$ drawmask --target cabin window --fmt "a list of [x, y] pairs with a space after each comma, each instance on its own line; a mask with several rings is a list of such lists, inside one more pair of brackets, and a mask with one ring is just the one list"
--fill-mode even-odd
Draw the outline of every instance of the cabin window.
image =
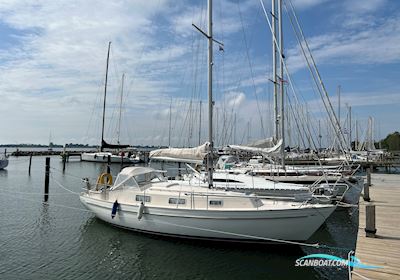
[[169, 204], [184, 204], [186, 203], [186, 199], [178, 198], [180, 199], [176, 198], [169, 198]]
[[150, 202], [151, 201], [151, 197], [149, 196], [140, 195], [136, 195], [136, 201], [146, 202]]
[[209, 203], [210, 206], [222, 206], [222, 200], [210, 200]]

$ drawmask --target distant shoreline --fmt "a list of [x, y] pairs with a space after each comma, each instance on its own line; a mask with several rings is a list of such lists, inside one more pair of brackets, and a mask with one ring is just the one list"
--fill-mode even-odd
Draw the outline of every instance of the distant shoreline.
[[[50, 145], [36, 144], [0, 144], [0, 148], [47, 148], [50, 146], [53, 148], [63, 148], [64, 146], [65, 145], [54, 144]], [[66, 144], [65, 146], [68, 148], [96, 148], [99, 146], [94, 145], [82, 144]]]
[[[0, 148], [50, 148], [48, 147], [55, 148], [63, 148], [64, 146], [65, 145], [56, 144], [47, 145], [39, 144], [0, 144]], [[69, 143], [71, 144], [66, 144], [65, 147], [68, 148], [82, 148], [95, 149], [100, 147], [98, 145], [80, 144], [75, 144]], [[146, 145], [144, 146], [140, 145], [136, 145], [131, 147], [136, 148], [154, 149], [163, 148], [168, 148], [165, 146], [150, 146]]]

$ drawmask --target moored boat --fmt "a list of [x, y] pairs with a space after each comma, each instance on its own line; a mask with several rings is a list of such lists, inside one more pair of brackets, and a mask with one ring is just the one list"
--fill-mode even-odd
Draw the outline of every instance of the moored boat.
[[88, 190], [80, 195], [81, 202], [100, 219], [119, 227], [160, 235], [166, 235], [184, 238], [250, 242], [289, 240], [296, 241], [303, 241], [308, 239], [324, 222], [337, 206], [332, 205], [264, 199], [253, 194], [249, 194], [209, 189], [206, 183], [201, 187], [192, 185], [185, 181], [169, 181], [163, 176], [163, 172], [145, 167], [127, 167], [120, 172], [114, 184], [106, 184], [111, 182], [110, 175], [102, 175], [92, 190], [90, 184]]

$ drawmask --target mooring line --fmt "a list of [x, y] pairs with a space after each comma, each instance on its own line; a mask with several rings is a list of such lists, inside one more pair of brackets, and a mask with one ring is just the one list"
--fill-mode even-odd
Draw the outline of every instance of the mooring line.
[[357, 273], [353, 270], [351, 273], [356, 275], [363, 279], [367, 280], [371, 280], [371, 279], [364, 276], [358, 273]]
[[[17, 194], [36, 195], [40, 195], [42, 196], [46, 193], [35, 193], [23, 192], [13, 191], [11, 192], [3, 189], [2, 191], [7, 193], [10, 194]], [[72, 195], [69, 193], [51, 193], [51, 195]]]
[[72, 191], [63, 186], [60, 182], [56, 180], [52, 174], [50, 172], [50, 175], [52, 179], [60, 188], [64, 189], [64, 190], [76, 195], [79, 195], [80, 193]]
[[[64, 175], [64, 176], [68, 176], [75, 179], [80, 180], [82, 180], [82, 177], [80, 177], [73, 175], [70, 173], [65, 172], [59, 169], [52, 167], [49, 168], [52, 169]], [[94, 180], [98, 178], [92, 177], [89, 179], [94, 179]]]

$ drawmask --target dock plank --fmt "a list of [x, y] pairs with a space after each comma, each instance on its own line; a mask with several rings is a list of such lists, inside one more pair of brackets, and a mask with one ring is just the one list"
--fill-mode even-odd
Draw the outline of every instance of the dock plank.
[[[352, 279], [359, 280], [367, 278], [370, 279], [400, 279], [400, 175], [392, 174], [372, 174], [372, 185], [370, 188], [370, 194], [371, 202], [366, 202], [360, 197], [359, 220], [359, 228], [356, 247], [356, 257], [366, 264], [371, 265], [383, 266], [383, 268], [377, 269], [365, 269], [355, 268]], [[369, 203], [376, 205], [376, 227], [377, 229], [376, 238], [367, 238], [365, 232], [365, 208]], [[361, 277], [355, 274], [359, 274], [366, 278]]]

